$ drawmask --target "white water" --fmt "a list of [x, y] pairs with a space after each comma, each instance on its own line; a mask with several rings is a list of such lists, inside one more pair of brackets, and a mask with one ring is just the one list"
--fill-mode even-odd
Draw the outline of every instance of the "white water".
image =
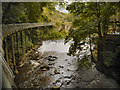
[[62, 53], [66, 52], [66, 54], [69, 50], [70, 45], [72, 42], [71, 41], [65, 44], [64, 43], [64, 39], [59, 39], [61, 40], [51, 40], [43, 41], [43, 45], [37, 49], [39, 50], [37, 51], [43, 51], [41, 52], [49, 51], [53, 51]]

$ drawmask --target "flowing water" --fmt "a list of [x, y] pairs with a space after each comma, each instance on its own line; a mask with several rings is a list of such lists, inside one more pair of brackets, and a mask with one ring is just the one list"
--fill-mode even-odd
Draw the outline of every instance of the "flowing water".
[[[64, 39], [60, 39], [62, 40], [53, 40], [43, 41], [43, 44], [38, 49], [35, 53], [34, 56], [38, 58], [34, 59], [36, 58], [31, 58], [27, 61], [23, 67], [19, 68], [19, 72], [16, 76], [15, 80], [18, 87], [21, 88], [119, 88], [119, 86], [116, 82], [116, 81], [108, 77], [96, 70], [96, 69], [94, 65], [91, 69], [79, 68], [79, 67], [78, 63], [75, 57], [71, 56], [68, 56], [67, 53], [72, 42], [71, 41], [66, 44], [64, 44]], [[89, 49], [87, 53], [89, 54]], [[84, 47], [86, 47], [85, 45]], [[83, 52], [85, 52], [84, 50]]]

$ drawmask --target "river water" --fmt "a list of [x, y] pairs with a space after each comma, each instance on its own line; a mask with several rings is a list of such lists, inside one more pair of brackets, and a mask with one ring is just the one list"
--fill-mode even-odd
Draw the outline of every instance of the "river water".
[[[21, 88], [118, 88], [120, 87], [116, 82], [116, 81], [108, 77], [101, 73], [97, 70], [96, 69], [94, 65], [93, 66], [91, 69], [79, 68], [78, 62], [77, 62], [76, 58], [72, 56], [68, 56], [67, 53], [72, 42], [73, 41], [71, 41], [66, 44], [64, 44], [64, 39], [59, 39], [61, 40], [53, 40], [43, 41], [42, 46], [39, 47], [33, 56], [35, 56], [34, 58], [30, 58], [25, 64], [23, 67], [19, 68], [19, 72], [16, 76], [15, 80], [18, 87]], [[36, 57], [38, 58], [35, 58]]]

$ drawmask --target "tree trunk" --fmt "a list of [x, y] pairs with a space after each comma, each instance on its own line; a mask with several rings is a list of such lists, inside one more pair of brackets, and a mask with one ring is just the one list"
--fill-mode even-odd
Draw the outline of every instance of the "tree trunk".
[[9, 2], [8, 5], [3, 13], [2, 19], [2, 23], [6, 24], [5, 20], [7, 13], [10, 9], [12, 4], [12, 2]]
[[103, 58], [102, 51], [103, 51], [102, 38], [101, 26], [100, 21], [101, 23], [100, 16], [100, 4], [97, 3], [98, 11], [97, 11], [98, 25], [98, 49], [97, 62], [98, 65], [102, 65], [103, 63]]
[[92, 45], [91, 36], [89, 32], [89, 43], [91, 56], [91, 61], [95, 63], [92, 52]]

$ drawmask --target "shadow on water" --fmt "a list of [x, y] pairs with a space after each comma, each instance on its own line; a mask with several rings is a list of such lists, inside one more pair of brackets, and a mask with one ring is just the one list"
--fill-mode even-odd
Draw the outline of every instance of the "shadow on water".
[[88, 70], [84, 68], [79, 69], [78, 64], [75, 58], [76, 57], [68, 56], [67, 53], [68, 51], [71, 43], [73, 42], [71, 41], [66, 44], [64, 44], [64, 39], [59, 39], [61, 40], [55, 40], [43, 41], [43, 44], [37, 50], [34, 55], [35, 57], [36, 55], [37, 59], [33, 58], [31, 58], [27, 61], [23, 67], [19, 68], [19, 72], [16, 76], [15, 80], [18, 87], [21, 88], [32, 88], [30, 87], [39, 88], [57, 88], [55, 87], [62, 88], [118, 88], [119, 86], [114, 80], [110, 78], [106, 78], [106, 76], [98, 71], [97, 71], [95, 67], [92, 67], [94, 68]]

